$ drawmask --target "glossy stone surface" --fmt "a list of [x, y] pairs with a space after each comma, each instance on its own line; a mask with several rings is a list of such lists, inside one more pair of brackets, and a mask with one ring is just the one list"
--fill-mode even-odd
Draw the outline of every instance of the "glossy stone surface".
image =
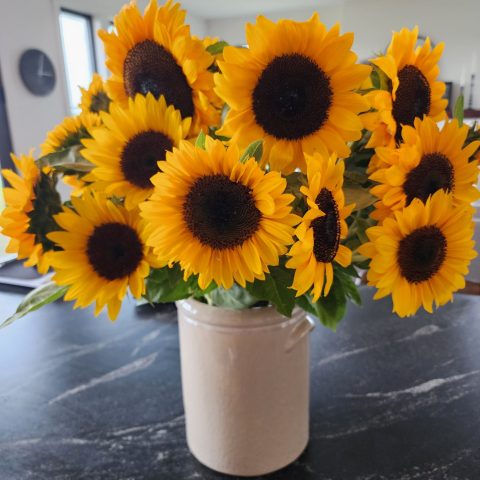
[[[103, 316], [95, 319], [90, 311], [73, 311], [70, 304], [57, 303], [32, 314], [0, 332], [0, 480], [41, 479], [202, 479], [209, 480], [229, 478], [211, 471], [199, 464], [189, 453], [185, 443], [179, 367], [178, 334], [175, 309], [170, 304], [154, 311], [148, 305], [137, 309], [129, 301], [115, 324]], [[372, 301], [372, 289], [362, 289], [363, 307], [350, 306], [346, 317], [336, 334], [318, 325], [311, 337], [311, 441], [305, 453], [291, 467], [264, 478], [281, 479], [349, 480], [480, 479], [480, 298], [458, 295], [455, 302], [431, 316], [422, 313], [411, 319], [398, 319], [392, 315], [390, 300]], [[24, 292], [4, 287], [0, 295], [0, 318], [4, 318], [13, 311]]]

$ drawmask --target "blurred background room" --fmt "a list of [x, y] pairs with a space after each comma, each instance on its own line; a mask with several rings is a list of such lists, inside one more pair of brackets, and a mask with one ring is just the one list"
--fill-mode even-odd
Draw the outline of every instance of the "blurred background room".
[[[383, 228], [398, 212], [389, 212], [390, 218], [368, 223], [369, 212], [363, 217], [354, 208], [373, 211], [376, 200], [368, 191], [373, 183], [366, 168], [373, 153], [369, 129], [356, 113], [366, 113], [358, 93], [386, 93], [391, 111], [399, 78], [381, 75], [382, 66], [373, 73], [378, 75], [370, 84], [366, 82], [370, 69], [364, 65], [354, 65], [353, 57], [343, 40], [332, 40], [336, 33], [322, 36], [322, 49], [316, 49], [318, 36], [308, 42], [294, 28], [301, 32], [311, 26], [290, 26], [291, 30], [275, 30], [276, 42], [281, 45], [281, 60], [300, 57], [309, 67], [316, 63], [305, 57], [302, 49], [298, 55], [291, 54], [290, 35], [303, 49], [315, 45], [315, 54], [330, 59], [339, 69], [331, 78], [349, 84], [340, 93], [330, 89], [330, 79], [317, 64], [314, 75], [323, 74], [319, 83], [327, 88], [327, 106], [323, 113], [332, 112], [331, 98], [343, 103], [338, 110], [345, 110], [349, 116], [335, 117], [335, 127], [350, 135], [347, 123], [353, 117], [358, 137], [340, 137], [341, 148], [353, 149], [351, 157], [336, 150], [328, 160], [335, 168], [335, 178], [321, 170], [326, 163], [312, 163], [308, 168], [319, 190], [308, 197], [309, 212], [304, 216], [322, 227], [315, 231], [309, 226], [309, 236], [297, 227], [299, 257], [307, 254], [302, 249], [309, 248], [305, 278], [311, 282], [301, 292], [291, 280], [293, 276], [283, 275], [283, 289], [278, 288], [272, 269], [296, 269], [301, 262], [291, 268], [285, 259], [289, 255], [296, 261], [288, 250], [293, 243], [294, 224], [301, 217], [291, 215], [287, 202], [298, 203], [307, 211], [307, 200], [304, 199], [308, 175], [295, 165], [283, 177], [261, 161], [264, 145], [257, 137], [244, 146], [235, 145], [235, 135], [242, 130], [243, 117], [235, 112], [236, 92], [244, 87], [248, 91], [247, 109], [255, 104], [254, 93], [261, 82], [250, 84], [242, 79], [228, 87], [232, 100], [218, 106], [211, 99], [221, 96], [218, 79], [228, 78], [226, 53], [224, 64], [216, 63], [223, 51], [206, 53], [206, 47], [197, 39], [190, 39], [188, 33], [179, 39], [183, 52], [189, 49], [186, 37], [198, 48], [181, 65], [200, 84], [197, 94], [218, 119], [228, 110], [239, 123], [225, 136], [213, 123], [190, 125], [190, 117], [180, 124], [180, 111], [176, 111], [178, 124], [165, 115], [158, 121], [157, 110], [153, 110], [151, 123], [164, 123], [178, 133], [178, 144], [150, 125], [142, 126], [142, 116], [133, 116], [127, 107], [113, 106], [108, 114], [88, 107], [99, 123], [108, 124], [116, 110], [125, 124], [105, 135], [108, 141], [103, 151], [94, 142], [102, 143], [88, 134], [83, 137], [76, 130], [74, 143], [40, 155], [40, 145], [45, 142], [46, 134], [67, 117], [80, 115], [81, 88], [88, 89], [93, 75], [98, 72], [105, 79], [109, 78], [104, 45], [96, 33], [100, 30], [114, 32], [114, 18], [127, 0], [0, 0], [0, 168], [14, 169], [11, 152], [21, 156], [35, 149], [31, 161], [38, 178], [31, 181], [28, 196], [0, 184], [0, 209], [5, 211], [4, 191], [10, 205], [9, 194], [20, 198], [20, 214], [24, 208], [28, 215], [19, 216], [13, 208], [12, 243], [24, 235], [31, 244], [24, 259], [42, 252], [62, 259], [56, 263], [46, 263], [41, 276], [34, 268], [23, 269], [23, 262], [16, 261], [8, 238], [0, 233], [0, 480], [39, 480], [106, 479], [218, 480], [225, 477], [213, 471], [227, 471], [212, 466], [210, 471], [190, 455], [185, 437], [185, 423], [188, 425], [188, 405], [183, 399], [181, 377], [201, 386], [207, 391], [204, 405], [197, 400], [202, 396], [190, 393], [191, 403], [199, 419], [208, 425], [203, 430], [206, 442], [198, 435], [200, 447], [219, 432], [236, 416], [230, 414], [234, 403], [249, 417], [250, 424], [245, 423], [241, 414], [238, 418], [239, 429], [230, 427], [236, 439], [237, 429], [246, 439], [245, 444], [257, 457], [257, 446], [273, 447], [283, 444], [276, 438], [263, 442], [260, 435], [251, 444], [252, 426], [274, 436], [273, 424], [280, 428], [283, 420], [289, 420], [295, 430], [299, 424], [284, 392], [301, 399], [304, 431], [310, 431], [310, 445], [281, 465], [294, 463], [271, 478], [305, 480], [410, 480], [480, 479], [480, 255], [471, 262], [466, 281], [467, 263], [473, 256], [470, 202], [476, 197], [465, 194], [464, 217], [456, 214], [451, 203], [432, 203], [432, 218], [441, 218], [442, 207], [451, 217], [444, 221], [452, 233], [449, 254], [452, 257], [452, 269], [437, 274], [445, 259], [447, 241], [438, 227], [420, 225], [408, 237], [411, 240], [420, 231], [420, 241], [413, 244], [397, 239], [394, 253], [388, 238], [375, 259], [379, 271], [386, 266], [380, 255], [385, 250], [393, 263], [401, 266], [383, 276], [371, 270], [380, 280], [391, 276], [395, 288], [394, 304], [416, 304], [412, 311], [404, 311], [399, 318], [393, 313], [389, 290], [380, 286], [376, 297], [365, 269], [367, 257], [372, 259], [373, 239], [376, 234], [382, 240], [389, 235], [378, 234], [378, 228], [367, 238], [368, 225]], [[440, 61], [438, 80], [445, 83], [448, 115], [471, 126], [480, 123], [480, 0], [176, 0], [187, 11], [186, 22], [196, 37], [212, 37], [235, 46], [246, 46], [245, 23], [254, 22], [260, 13], [273, 20], [307, 21], [316, 11], [328, 28], [340, 23], [341, 33], [354, 32], [353, 51], [365, 65], [372, 58], [393, 56], [385, 53], [392, 39], [392, 33], [417, 26], [419, 46], [428, 43], [414, 52], [436, 74], [436, 58], [433, 61], [421, 52], [429, 51], [428, 37], [433, 45], [445, 44]], [[103, 192], [89, 194], [90, 179], [84, 180], [93, 167], [87, 159], [88, 141], [100, 159], [94, 166], [99, 170], [109, 162], [120, 170], [127, 147], [108, 142], [119, 137], [127, 145], [123, 128], [140, 126], [146, 131], [132, 133], [132, 139], [153, 133], [170, 143], [160, 143], [165, 162], [157, 163], [156, 151], [148, 152], [143, 166], [153, 166], [155, 177], [152, 177], [147, 168], [146, 184], [138, 181], [136, 174], [139, 169], [137, 160], [146, 149], [141, 142], [138, 150], [133, 149], [131, 169], [128, 171], [132, 181], [127, 186], [135, 193], [148, 192], [133, 205], [134, 209], [126, 208], [129, 191], [124, 195], [113, 190], [107, 192], [110, 198], [101, 209], [82, 207], [82, 202], [106, 202]], [[217, 309], [230, 315], [231, 312], [274, 311], [272, 307], [288, 303], [283, 300], [289, 298], [290, 312], [275, 313], [283, 323], [252, 323], [251, 331], [239, 321], [233, 327], [228, 323], [205, 323], [206, 338], [217, 329], [220, 346], [216, 355], [207, 342], [202, 346], [204, 357], [189, 356], [191, 372], [186, 370], [183, 355], [191, 351], [178, 343], [203, 339], [198, 321], [182, 313], [178, 318], [175, 302], [179, 311], [191, 300], [197, 305], [192, 310]], [[316, 114], [320, 111], [320, 121], [313, 130], [292, 136], [296, 148], [310, 133], [322, 130], [326, 117], [322, 118], [322, 108], [298, 91], [287, 86], [287, 96], [283, 90], [264, 109], [276, 121], [275, 107], [279, 105], [290, 115], [291, 105], [287, 105], [291, 98], [303, 107], [289, 121], [295, 128], [306, 116], [304, 105]], [[85, 186], [86, 195], [75, 198], [75, 185], [58, 182], [62, 198], [56, 192], [48, 210], [49, 195], [39, 188], [52, 172], [55, 179], [59, 163], [42, 163], [42, 158], [58, 155], [67, 156], [74, 151], [78, 158], [84, 155], [89, 168], [68, 173], [76, 160], [69, 160], [60, 165], [60, 174], [80, 183], [80, 190]], [[200, 277], [203, 273], [185, 265], [181, 260], [160, 253], [150, 267], [146, 260], [152, 250], [163, 243], [176, 252], [190, 254], [194, 261], [206, 264], [211, 261], [212, 271], [219, 273], [220, 282], [215, 276]], [[293, 330], [298, 339], [257, 344], [257, 351], [249, 348], [237, 355], [235, 348], [241, 343], [224, 335], [226, 331], [233, 331], [235, 335], [255, 341], [270, 330], [290, 335], [285, 325]], [[141, 14], [129, 12], [138, 22], [122, 19], [127, 41], [137, 42], [139, 36], [168, 30], [159, 20], [160, 16], [149, 16], [155, 27], [139, 20]], [[172, 180], [166, 177], [169, 168], [167, 161], [184, 147], [199, 153], [170, 169], [182, 171], [194, 187], [181, 193], [167, 187], [188, 184], [183, 178]], [[355, 167], [352, 159], [362, 149], [370, 151], [356, 190], [351, 189], [348, 208], [341, 187], [350, 172], [353, 180], [358, 171], [347, 172], [349, 163]], [[286, 365], [303, 365], [303, 377], [294, 371], [289, 376], [302, 381], [302, 391], [308, 393], [296, 395], [296, 388], [288, 388], [281, 376], [289, 369], [272, 361], [271, 371], [263, 358], [271, 359], [279, 352], [287, 359]], [[368, 246], [359, 257], [362, 262], [351, 266], [352, 252], [339, 242], [347, 228], [339, 210], [348, 217], [354, 211], [355, 222], [352, 237], [359, 240], [353, 250]], [[206, 235], [193, 236], [194, 227], [181, 229], [172, 219], [184, 218], [186, 225], [190, 220], [187, 199], [193, 212], [198, 204], [206, 204], [204, 216], [198, 215], [198, 225], [206, 225]], [[214, 290], [220, 297], [231, 288], [252, 303], [243, 304], [243, 311], [234, 302], [224, 308], [207, 296]], [[124, 220], [143, 227], [149, 211], [157, 223], [148, 244], [141, 243], [137, 231]], [[453, 124], [453, 130], [464, 130], [457, 136], [457, 151], [472, 138], [480, 138], [480, 130], [460, 126], [453, 120], [446, 124], [445, 131]], [[193, 177], [191, 165], [201, 165], [202, 158], [213, 169], [198, 178], [208, 180], [198, 197], [191, 195], [200, 180]], [[475, 166], [471, 160], [478, 154], [478, 142], [470, 154], [462, 151], [460, 160], [474, 172], [466, 177], [466, 191], [474, 190]], [[435, 176], [439, 172], [425, 163], [432, 175], [424, 175], [425, 170], [416, 171], [425, 190], [446, 188], [437, 185]], [[263, 400], [262, 386], [273, 399], [264, 409], [245, 407], [243, 394]], [[271, 180], [273, 186], [241, 185], [237, 169], [245, 169], [247, 179], [274, 178], [277, 173], [279, 180]], [[297, 77], [301, 84], [308, 75], [289, 70], [292, 65], [287, 63], [286, 74], [277, 75], [263, 91], [269, 97], [278, 78]], [[212, 402], [208, 385], [212, 378], [218, 383], [217, 391], [225, 392], [236, 401]], [[480, 200], [474, 203], [475, 251], [480, 251]], [[255, 39], [269, 37], [259, 28], [259, 37], [250, 37], [251, 50], [228, 48], [225, 51], [241, 57], [253, 55]], [[175, 91], [180, 83], [164, 64], [158, 63], [160, 82], [167, 78]], [[257, 251], [253, 246], [257, 229], [271, 221], [273, 235], [259, 238]], [[215, 138], [220, 160], [214, 161], [203, 150], [214, 140], [201, 133], [206, 131]], [[322, 175], [334, 185], [341, 200], [339, 204], [325, 186], [320, 192], [318, 178]], [[135, 97], [140, 90], [121, 88], [125, 101], [133, 109], [134, 98], [146, 101], [140, 94]], [[228, 151], [221, 142], [232, 139], [229, 149], [236, 155], [228, 178], [225, 158]], [[125, 76], [127, 60], [108, 63], [114, 75]], [[239, 377], [248, 382], [236, 384], [228, 370], [230, 365], [243, 365]], [[135, 79], [142, 87], [158, 87], [142, 70]], [[262, 415], [268, 417], [273, 407], [285, 407], [286, 414], [278, 414], [270, 423], [262, 423]], [[315, 243], [325, 231], [325, 238], [334, 244], [330, 249], [315, 250]], [[246, 195], [228, 202], [223, 183]], [[242, 460], [243, 457], [224, 440], [211, 447], [212, 452], [229, 449]], [[411, 110], [418, 111], [418, 90], [408, 89]], [[282, 387], [281, 391], [267, 386], [255, 376], [259, 372]], [[321, 193], [330, 194], [329, 215], [320, 210]], [[205, 405], [213, 412], [213, 418], [223, 408], [225, 422], [210, 422]], [[232, 71], [240, 76], [249, 71], [251, 64], [232, 64]], [[10, 171], [6, 176], [13, 187], [16, 179], [18, 190], [26, 190], [24, 183]], [[293, 158], [280, 141], [274, 145], [278, 156]], [[147, 208], [143, 202], [154, 190], [168, 193], [155, 199], [155, 208], [149, 198]], [[93, 301], [97, 301], [96, 316], [106, 305], [112, 321], [119, 315], [115, 323], [108, 321], [106, 312], [94, 319]], [[221, 243], [227, 235], [221, 230], [230, 221], [233, 243]], [[429, 312], [434, 298], [437, 305], [449, 304], [431, 316], [420, 308], [422, 306]], [[108, 45], [109, 60], [112, 59], [111, 48], [119, 55], [115, 48], [122, 49], [121, 41], [116, 38]], [[291, 360], [294, 344], [298, 354], [301, 338], [303, 363]], [[388, 133], [391, 150], [401, 148], [396, 143], [398, 130]], [[371, 202], [358, 207], [360, 184]], [[284, 317], [305, 310], [298, 329], [293, 320]], [[427, 276], [417, 276], [422, 257], [430, 271]], [[423, 208], [428, 208], [415, 197], [418, 218], [424, 222]], [[311, 303], [310, 285], [321, 280], [315, 300]], [[436, 121], [446, 116], [442, 106], [440, 117], [425, 118], [434, 131]], [[282, 230], [276, 224], [277, 208], [286, 219]], [[350, 255], [342, 264], [337, 253], [341, 247]], [[290, 136], [274, 132], [275, 143], [278, 139], [290, 142]], [[269, 63], [261, 61], [258, 75], [266, 73]], [[436, 90], [437, 102], [442, 105], [443, 86]], [[256, 286], [261, 296], [250, 295], [246, 288]], [[464, 116], [461, 108], [455, 108], [458, 98], [464, 97]], [[149, 0], [136, 0], [142, 13]], [[47, 199], [37, 208], [31, 207], [38, 197]], [[148, 65], [155, 63], [149, 49], [145, 56]], [[212, 188], [208, 182], [220, 178], [219, 189]], [[203, 63], [199, 50], [208, 58], [198, 70], [194, 62]], [[276, 247], [271, 238], [288, 238]], [[189, 99], [193, 106], [193, 89], [187, 83]], [[459, 290], [454, 303], [450, 303], [452, 289]], [[117, 171], [111, 174], [112, 186], [120, 177]], [[149, 101], [155, 101], [152, 88], [147, 88]], [[121, 243], [125, 238], [115, 232], [127, 232], [126, 248]], [[447, 189], [454, 190], [451, 170]], [[49, 215], [55, 212], [53, 227], [49, 228]], [[153, 189], [150, 178], [162, 177]], [[250, 195], [256, 187], [259, 192], [258, 201]], [[324, 322], [324, 317], [335, 316], [335, 323]], [[396, 129], [401, 121], [389, 114]], [[456, 142], [448, 138], [442, 142], [449, 147]], [[110, 247], [110, 240], [118, 240], [120, 247]], [[404, 270], [411, 273], [408, 282], [402, 277]], [[178, 238], [194, 239], [189, 244], [179, 242]], [[244, 216], [245, 204], [254, 214]], [[213, 375], [207, 367], [208, 360], [214, 365]], [[232, 270], [238, 266], [239, 276], [232, 277]], [[211, 79], [211, 93], [203, 85]], [[162, 45], [155, 46], [175, 59]], [[108, 157], [112, 150], [119, 155], [112, 160]], [[239, 249], [239, 260], [229, 255]], [[322, 270], [310, 270], [311, 265], [321, 265]], [[232, 282], [221, 279], [224, 270]], [[393, 187], [405, 186], [395, 178]], [[30, 310], [35, 313], [27, 318], [20, 318]], [[428, 111], [432, 92], [428, 86]], [[184, 324], [193, 331], [186, 336]], [[436, 155], [449, 162], [448, 158], [440, 152]], [[290, 437], [289, 429], [284, 428], [284, 437]], [[86, 298], [73, 306], [73, 299]], [[415, 38], [408, 46], [413, 53]], [[214, 95], [214, 73], [218, 91]], [[435, 289], [446, 291], [435, 297]], [[316, 314], [324, 324], [312, 320]], [[316, 89], [310, 98], [319, 99]], [[402, 229], [410, 220], [398, 223]], [[167, 109], [164, 98], [161, 98], [163, 110]], [[105, 91], [107, 111], [110, 101]], [[108, 230], [112, 225], [124, 230]], [[75, 285], [72, 278], [83, 277]], [[185, 116], [198, 117], [198, 111]], [[65, 199], [63, 214], [58, 214]], [[245, 217], [249, 222], [234, 222]], [[366, 72], [363, 79], [356, 71]], [[333, 228], [326, 218], [334, 219]], [[334, 144], [330, 132], [325, 135]], [[216, 231], [204, 219], [208, 217]], [[53, 292], [41, 288], [53, 286]], [[370, 109], [366, 115], [379, 113]], [[128, 249], [128, 239], [135, 248]], [[115, 23], [122, 32], [121, 21]], [[99, 174], [98, 183], [106, 179]], [[224, 76], [217, 73], [222, 66]], [[91, 218], [99, 218], [97, 226]], [[337, 155], [349, 158], [344, 162]], [[3, 223], [5, 235], [10, 234]], [[340, 318], [346, 317], [336, 329]], [[149, 295], [150, 289], [159, 295]], [[43, 251], [42, 240], [48, 247]], [[324, 291], [324, 272], [327, 278]], [[399, 288], [406, 285], [413, 290]], [[158, 0], [160, 6], [167, 0]], [[173, 213], [167, 207], [177, 208]]]
[[[112, 29], [114, 15], [123, 4], [123, 0], [0, 0], [0, 161], [3, 168], [12, 166], [8, 152], [25, 153], [41, 144], [45, 138], [45, 133], [61, 122], [64, 117], [79, 113], [80, 87], [87, 88], [93, 73], [97, 71], [104, 77], [108, 77], [102, 43], [96, 34], [98, 29]], [[393, 30], [419, 25], [420, 37], [429, 37], [433, 43], [444, 42], [446, 47], [439, 63], [440, 73], [439, 79], [447, 83], [447, 94], [450, 112], [461, 91], [465, 97], [466, 122], [471, 123], [480, 115], [480, 31], [477, 24], [480, 17], [480, 3], [476, 0], [458, 0], [454, 4], [449, 0], [291, 0], [245, 0], [241, 2], [230, 0], [186, 0], [181, 3], [187, 11], [187, 20], [194, 36], [215, 36], [235, 45], [245, 45], [244, 22], [254, 22], [256, 14], [263, 13], [274, 21], [284, 17], [299, 21], [308, 19], [314, 11], [319, 12], [322, 21], [329, 27], [340, 21], [342, 32], [355, 31], [354, 50], [363, 62], [379, 54], [379, 45], [387, 47]], [[20, 69], [21, 56], [31, 49], [38, 50], [38, 56], [30, 60], [24, 76]], [[478, 258], [471, 271], [471, 278], [480, 280]], [[34, 93], [36, 82], [45, 87], [45, 92]], [[143, 9], [147, 1], [139, 0], [138, 5]], [[28, 81], [33, 82], [33, 88], [29, 88]]]

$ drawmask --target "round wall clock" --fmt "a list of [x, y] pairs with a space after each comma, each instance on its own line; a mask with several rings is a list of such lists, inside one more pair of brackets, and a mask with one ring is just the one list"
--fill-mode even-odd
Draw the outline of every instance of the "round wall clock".
[[32, 94], [39, 96], [45, 96], [52, 92], [55, 86], [56, 80], [56, 76], [54, 67], [48, 56], [43, 52], [37, 49], [27, 49], [21, 56], [19, 65], [20, 75], [25, 86]]

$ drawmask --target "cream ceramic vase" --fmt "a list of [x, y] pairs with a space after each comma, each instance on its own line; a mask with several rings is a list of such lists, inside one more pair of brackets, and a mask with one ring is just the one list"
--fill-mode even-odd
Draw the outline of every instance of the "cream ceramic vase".
[[271, 307], [237, 310], [214, 307], [192, 300], [177, 301], [180, 337], [181, 368], [187, 442], [191, 452], [200, 462], [212, 469], [226, 474], [242, 476], [258, 476], [281, 469], [297, 459], [308, 443], [309, 433], [309, 333], [314, 325], [299, 308], [294, 311], [292, 318], [286, 318]]

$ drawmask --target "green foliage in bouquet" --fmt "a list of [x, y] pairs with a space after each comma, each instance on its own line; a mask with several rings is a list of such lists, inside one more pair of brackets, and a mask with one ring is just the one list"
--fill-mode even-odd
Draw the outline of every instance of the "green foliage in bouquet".
[[[417, 49], [418, 27], [395, 32], [387, 51], [364, 65], [356, 63], [352, 33], [340, 34], [338, 27], [328, 30], [315, 13], [306, 23], [284, 20], [274, 23], [261, 16], [248, 29], [248, 48], [231, 46], [219, 39], [192, 37], [179, 6], [170, 2], [160, 7], [152, 0], [143, 15], [133, 2], [117, 14], [114, 32], [101, 32], [111, 76], [105, 83], [96, 73], [88, 89], [82, 89], [81, 115], [67, 118], [48, 134], [39, 158], [13, 156], [18, 171], [2, 172], [11, 186], [5, 189], [6, 207], [0, 217], [3, 234], [11, 238], [7, 249], [43, 273], [53, 270], [52, 282], [29, 294], [3, 326], [46, 304], [61, 298], [83, 309], [94, 304], [96, 316], [105, 308], [114, 320], [128, 291], [135, 298], [152, 304], [194, 298], [214, 306], [239, 309], [271, 304], [288, 317], [296, 306], [317, 317], [327, 327], [336, 329], [350, 302], [361, 303], [358, 287], [362, 280], [378, 290], [375, 299], [391, 295], [395, 314], [409, 316], [422, 307], [429, 311], [452, 300], [454, 292], [462, 289], [474, 251], [471, 203], [480, 198], [477, 188], [480, 130], [463, 122], [463, 98], [458, 98], [451, 120], [446, 117], [445, 85], [436, 78], [443, 45], [432, 46], [428, 39]], [[56, 190], [59, 177], [72, 188], [70, 198], [62, 202]]]

